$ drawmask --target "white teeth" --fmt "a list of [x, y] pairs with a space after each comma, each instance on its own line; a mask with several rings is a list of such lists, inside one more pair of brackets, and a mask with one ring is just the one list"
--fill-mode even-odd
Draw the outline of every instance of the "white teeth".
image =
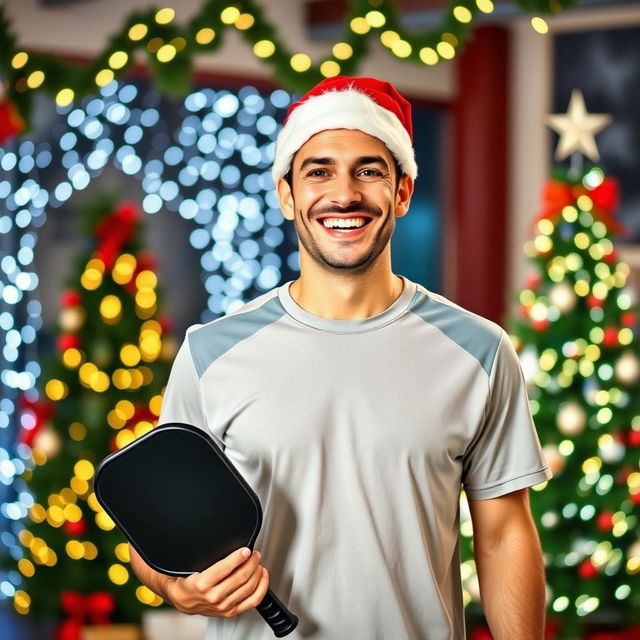
[[327, 228], [358, 228], [364, 226], [365, 222], [366, 222], [364, 218], [326, 218], [322, 220], [323, 225]]

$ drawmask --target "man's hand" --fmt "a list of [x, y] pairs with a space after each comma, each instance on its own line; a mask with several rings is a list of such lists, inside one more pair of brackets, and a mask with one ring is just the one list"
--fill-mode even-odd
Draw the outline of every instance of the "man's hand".
[[259, 564], [261, 553], [244, 548], [240, 549], [203, 571], [186, 577], [172, 577], [160, 574], [147, 565], [133, 548], [129, 545], [133, 569], [138, 578], [152, 590], [161, 595], [174, 607], [184, 613], [226, 618], [233, 617], [258, 605], [263, 599], [268, 589], [269, 581], [266, 569]]

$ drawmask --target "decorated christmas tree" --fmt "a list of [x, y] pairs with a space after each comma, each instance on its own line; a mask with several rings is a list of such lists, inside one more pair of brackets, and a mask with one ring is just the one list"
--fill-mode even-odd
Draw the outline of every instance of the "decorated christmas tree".
[[512, 337], [519, 352], [529, 391], [530, 405], [544, 452], [555, 477], [530, 491], [532, 509], [544, 551], [548, 593], [548, 617], [559, 622], [556, 639], [590, 638], [596, 623], [619, 628], [640, 622], [640, 545], [638, 523], [640, 508], [640, 398], [638, 391], [640, 344], [635, 338], [636, 313], [634, 293], [629, 284], [630, 268], [618, 259], [612, 236], [621, 230], [613, 216], [618, 198], [616, 183], [597, 165], [582, 166], [582, 153], [595, 162], [600, 161], [593, 135], [611, 120], [604, 114], [587, 114], [581, 93], [574, 91], [567, 114], [549, 116], [549, 125], [561, 134], [556, 157], [559, 161], [572, 154], [570, 168], [557, 168], [544, 190], [543, 205], [525, 249], [531, 264], [525, 287], [519, 294], [519, 314], [512, 327]]
[[159, 304], [153, 256], [141, 248], [139, 213], [135, 205], [126, 202], [115, 207], [111, 198], [102, 196], [83, 211], [83, 217], [90, 222], [88, 253], [80, 259], [71, 283], [62, 296], [54, 357], [43, 363], [40, 392], [27, 393], [23, 399], [21, 440], [32, 448], [32, 466], [23, 476], [34, 502], [19, 538], [25, 554], [17, 563], [26, 584], [13, 597], [16, 611], [37, 616], [54, 616], [62, 620], [58, 634], [60, 640], [78, 640], [82, 624], [101, 624], [110, 621], [137, 621], [146, 605], [158, 606], [163, 601], [136, 580], [130, 569], [127, 543], [97, 501], [91, 484], [96, 466], [107, 455], [155, 427], [160, 410], [162, 393], [176, 345], [166, 334], [167, 324], [158, 314]]

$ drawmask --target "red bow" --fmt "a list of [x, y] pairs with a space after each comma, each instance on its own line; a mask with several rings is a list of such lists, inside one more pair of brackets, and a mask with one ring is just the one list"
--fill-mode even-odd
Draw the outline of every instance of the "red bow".
[[601, 184], [593, 189], [589, 189], [581, 185], [571, 185], [563, 181], [553, 180], [546, 183], [543, 189], [543, 205], [539, 216], [534, 220], [534, 224], [544, 217], [553, 220], [559, 216], [565, 206], [573, 205], [580, 195], [586, 195], [591, 199], [594, 205], [592, 211], [595, 217], [604, 223], [609, 231], [619, 233], [623, 232], [624, 228], [616, 221], [611, 212], [617, 208], [619, 201], [619, 190], [618, 183], [610, 178], [605, 178]]
[[107, 269], [111, 270], [115, 261], [117, 254], [121, 251], [123, 246], [132, 238], [135, 230], [135, 225], [139, 217], [139, 210], [134, 204], [125, 202], [121, 204], [113, 214], [103, 219], [97, 226], [95, 230], [95, 234], [99, 239], [99, 244], [96, 253], [97, 257], [103, 261]]
[[3, 144], [13, 137], [26, 129], [26, 124], [15, 106], [10, 100], [0, 100], [0, 144]]
[[48, 399], [35, 401], [28, 400], [23, 394], [20, 398], [20, 404], [24, 413], [28, 412], [33, 415], [35, 422], [32, 428], [22, 428], [20, 436], [20, 441], [32, 448], [35, 437], [45, 422], [51, 418], [54, 413], [55, 408], [55, 404]]
[[115, 603], [113, 595], [107, 592], [95, 592], [91, 594], [85, 595], [75, 591], [67, 590], [62, 593], [60, 602], [62, 610], [70, 618], [65, 622], [75, 622], [81, 625], [85, 623], [96, 625], [105, 625], [110, 623], [110, 618], [115, 608]]

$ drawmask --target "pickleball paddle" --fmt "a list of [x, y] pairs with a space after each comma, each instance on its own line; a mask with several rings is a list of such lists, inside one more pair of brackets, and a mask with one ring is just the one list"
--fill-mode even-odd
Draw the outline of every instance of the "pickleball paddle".
[[[109, 455], [99, 465], [95, 473], [94, 488], [98, 501], [146, 563], [158, 572], [173, 576], [187, 576], [204, 570], [241, 547], [253, 548], [262, 523], [262, 511], [258, 497], [210, 436], [201, 429], [183, 423], [166, 423], [157, 427], [120, 450]], [[283, 637], [295, 629], [298, 620], [269, 588], [264, 599], [256, 608], [277, 637]]]

